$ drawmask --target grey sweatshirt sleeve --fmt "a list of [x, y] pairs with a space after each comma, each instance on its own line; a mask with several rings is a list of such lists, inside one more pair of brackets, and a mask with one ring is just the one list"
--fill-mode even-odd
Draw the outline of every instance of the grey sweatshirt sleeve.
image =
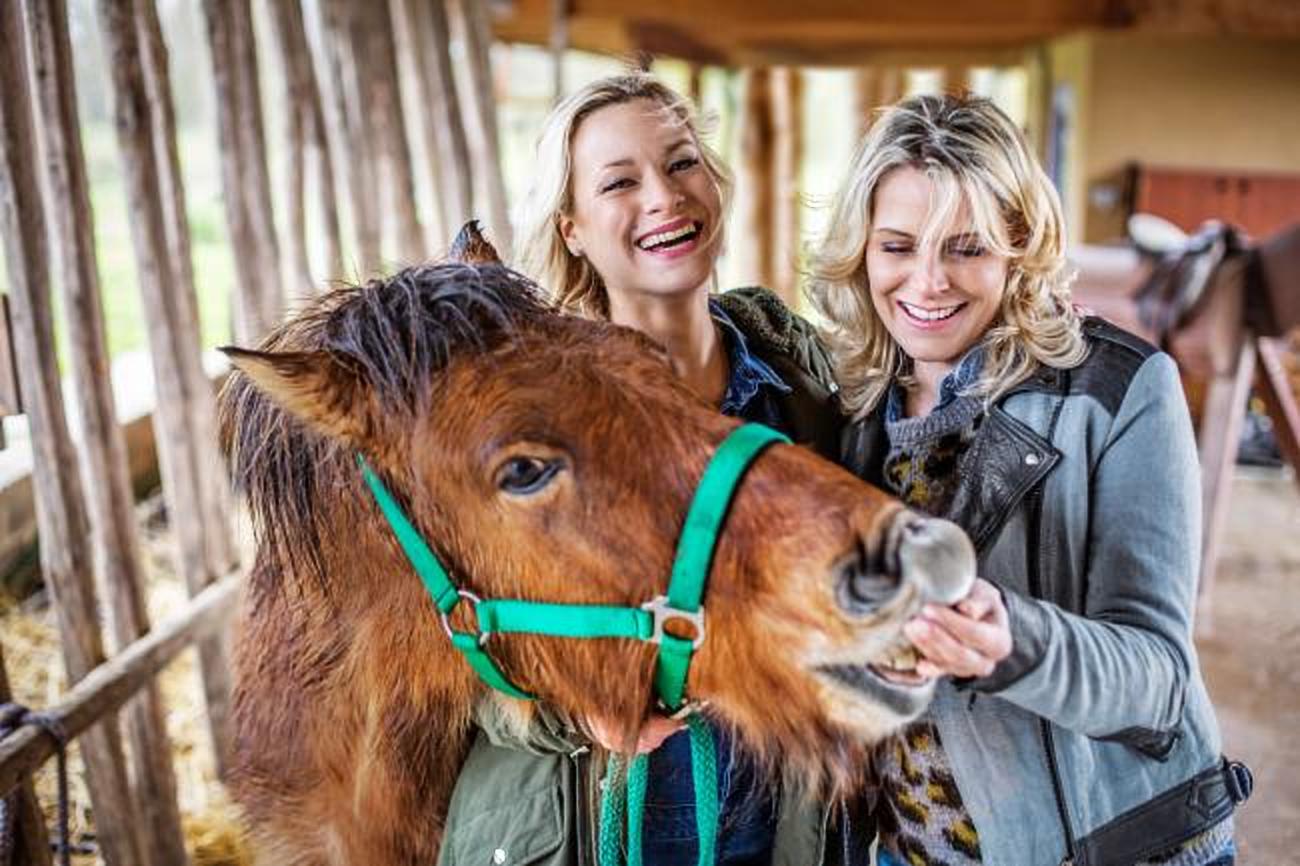
[[[1013, 638], [1013, 656], [1006, 663], [1020, 672], [1010, 683], [996, 671], [988, 681], [971, 683], [1061, 726], [1094, 737], [1144, 738], [1174, 729], [1181, 716], [1190, 671], [1195, 662], [1191, 631], [1199, 562], [1201, 518], [1198, 456], [1175, 364], [1166, 354], [1156, 353], [1138, 369], [1117, 412], [1086, 491], [1078, 494], [1089, 496], [1084, 615], [1068, 612], [1056, 605], [1004, 589]], [[1079, 443], [1060, 443], [1067, 449]]]

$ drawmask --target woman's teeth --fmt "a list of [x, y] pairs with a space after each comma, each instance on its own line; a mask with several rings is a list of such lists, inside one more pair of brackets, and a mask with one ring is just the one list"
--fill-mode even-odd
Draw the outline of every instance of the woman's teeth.
[[899, 301], [900, 304], [908, 315], [921, 321], [939, 321], [950, 317], [962, 308], [963, 304], [959, 304], [947, 307], [928, 309]]
[[639, 247], [647, 250], [672, 243], [696, 234], [698, 230], [696, 226], [691, 224], [673, 230], [657, 233], [644, 238], [637, 243]]

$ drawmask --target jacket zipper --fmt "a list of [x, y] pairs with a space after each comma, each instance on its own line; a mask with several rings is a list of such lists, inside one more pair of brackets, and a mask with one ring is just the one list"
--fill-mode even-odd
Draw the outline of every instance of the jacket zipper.
[[[1060, 866], [1067, 866], [1076, 862], [1076, 850], [1061, 775], [1056, 756], [1050, 722], [1040, 717], [1039, 721], [1040, 735], [1048, 763], [1058, 813], [1066, 844], [1067, 856]], [[1027, 541], [1028, 552], [1029, 586], [1032, 597], [1043, 600], [1040, 571], [1039, 546], [1042, 520], [1043, 496], [1042, 488], [1045, 481], [1040, 481], [1030, 493], [1030, 523]]]
[[583, 747], [570, 754], [574, 764], [575, 789], [574, 804], [575, 802], [576, 854], [577, 866], [597, 866], [594, 855], [595, 847], [592, 801], [592, 788], [590, 776], [593, 765], [590, 748]]

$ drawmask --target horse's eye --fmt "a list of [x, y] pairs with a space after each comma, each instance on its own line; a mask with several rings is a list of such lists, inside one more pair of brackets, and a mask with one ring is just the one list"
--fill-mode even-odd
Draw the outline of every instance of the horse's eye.
[[499, 469], [497, 475], [497, 485], [504, 492], [516, 495], [528, 495], [538, 492], [548, 484], [560, 470], [562, 463], [557, 460], [545, 460], [533, 457], [522, 456], [509, 459]]

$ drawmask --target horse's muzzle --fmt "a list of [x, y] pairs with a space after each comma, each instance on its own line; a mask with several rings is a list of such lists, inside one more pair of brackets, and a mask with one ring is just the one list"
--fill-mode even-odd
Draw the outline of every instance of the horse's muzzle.
[[836, 601], [845, 612], [855, 616], [871, 614], [890, 602], [907, 586], [913, 591], [920, 603], [953, 604], [968, 592], [976, 574], [976, 558], [974, 548], [965, 534], [956, 524], [946, 520], [921, 516], [911, 511], [903, 510], [893, 517], [881, 541], [870, 550], [862, 544], [839, 565], [836, 587]]

